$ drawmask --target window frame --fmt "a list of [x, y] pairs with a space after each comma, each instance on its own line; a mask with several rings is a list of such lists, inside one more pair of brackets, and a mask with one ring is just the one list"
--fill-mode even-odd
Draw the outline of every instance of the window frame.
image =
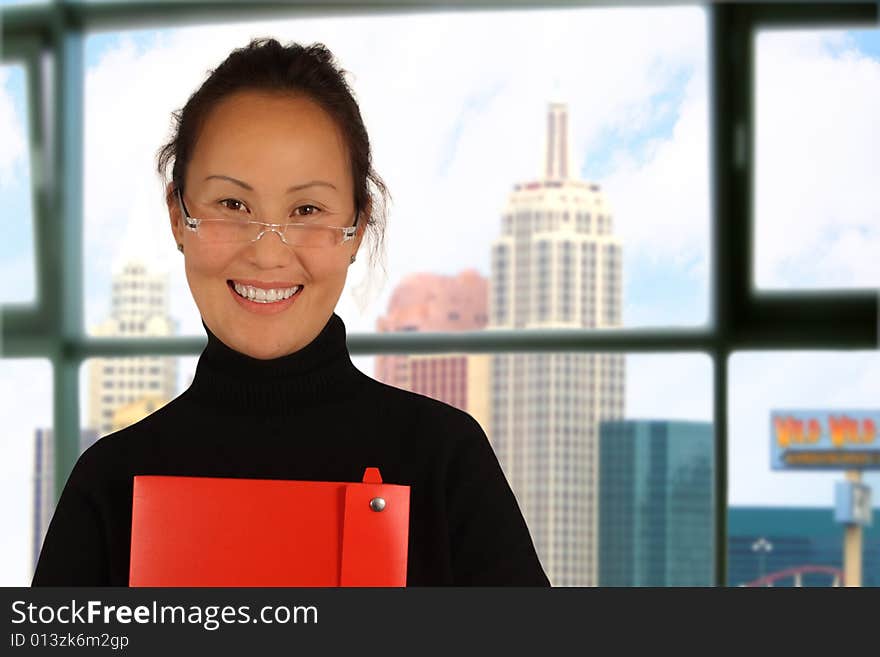
[[[738, 350], [845, 350], [878, 348], [878, 294], [871, 291], [759, 291], [753, 286], [754, 44], [758, 29], [879, 27], [877, 2], [845, 4], [698, 4], [706, 9], [710, 82], [710, 318], [706, 326], [696, 328], [501, 330], [455, 333], [423, 333], [349, 334], [348, 343], [351, 355], [481, 352], [587, 351], [633, 353], [692, 352], [708, 354], [713, 364], [713, 423], [715, 466], [715, 584], [727, 584], [727, 408], [729, 356]], [[443, 5], [436, 0], [354, 1], [346, 8], [322, 6], [319, 0], [278, 2], [231, 2], [221, 6], [189, 0], [171, 4], [141, 1], [51, 4], [2, 7], [2, 63], [23, 63], [27, 80], [37, 291], [35, 303], [0, 305], [2, 357], [51, 359], [53, 374], [56, 501], [80, 452], [79, 369], [84, 359], [102, 357], [199, 355], [207, 340], [197, 337], [139, 338], [89, 337], [83, 323], [83, 183], [84, 41], [89, 31], [314, 15], [520, 9], [560, 6], [599, 7], [608, 2], [510, 2], [483, 0], [463, 6]], [[632, 0], [614, 6], [643, 4]]]

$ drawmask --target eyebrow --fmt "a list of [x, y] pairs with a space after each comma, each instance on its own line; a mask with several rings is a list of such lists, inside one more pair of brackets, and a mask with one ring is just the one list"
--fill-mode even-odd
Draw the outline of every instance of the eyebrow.
[[[336, 186], [326, 181], [315, 180], [305, 183], [291, 186], [285, 191], [288, 193], [301, 190], [313, 186], [325, 186], [337, 190]], [[247, 183], [229, 176], [221, 175], [210, 175], [205, 178], [206, 181], [212, 179], [219, 179], [231, 182], [249, 191], [253, 191], [253, 188]]]

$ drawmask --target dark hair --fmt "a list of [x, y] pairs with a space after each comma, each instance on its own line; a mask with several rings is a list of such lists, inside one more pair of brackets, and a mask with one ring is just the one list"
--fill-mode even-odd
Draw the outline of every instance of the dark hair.
[[174, 123], [172, 139], [159, 150], [157, 156], [158, 172], [167, 183], [167, 171], [173, 160], [171, 175], [172, 193], [183, 186], [184, 174], [190, 161], [197, 137], [206, 116], [220, 100], [239, 91], [253, 90], [306, 95], [324, 109], [334, 120], [342, 132], [347, 146], [354, 185], [354, 199], [360, 218], [366, 213], [367, 226], [365, 230], [374, 232], [373, 257], [379, 252], [385, 229], [385, 211], [390, 195], [384, 183], [372, 167], [369, 139], [356, 100], [344, 77], [347, 71], [338, 67], [333, 55], [325, 45], [318, 43], [306, 46], [295, 43], [283, 46], [273, 38], [252, 39], [246, 47], [233, 50], [190, 97], [182, 109], [173, 113]]

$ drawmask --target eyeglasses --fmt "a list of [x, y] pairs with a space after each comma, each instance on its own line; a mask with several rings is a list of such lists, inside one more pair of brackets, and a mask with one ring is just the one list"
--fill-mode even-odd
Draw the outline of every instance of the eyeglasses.
[[355, 238], [359, 211], [356, 211], [354, 225], [342, 227], [303, 223], [287, 223], [277, 224], [258, 221], [223, 218], [195, 218], [190, 215], [183, 200], [181, 188], [177, 187], [177, 196], [185, 221], [187, 229], [195, 232], [202, 241], [214, 244], [241, 244], [258, 241], [266, 231], [275, 232], [286, 245], [298, 247], [333, 247]]

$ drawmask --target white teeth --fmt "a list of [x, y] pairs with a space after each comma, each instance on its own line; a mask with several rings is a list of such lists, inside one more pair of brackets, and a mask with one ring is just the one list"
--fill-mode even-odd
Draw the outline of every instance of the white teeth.
[[233, 281], [233, 286], [235, 290], [239, 295], [249, 299], [258, 303], [271, 303], [291, 297], [303, 286], [296, 286], [289, 288], [264, 290], [264, 289], [238, 283]]

